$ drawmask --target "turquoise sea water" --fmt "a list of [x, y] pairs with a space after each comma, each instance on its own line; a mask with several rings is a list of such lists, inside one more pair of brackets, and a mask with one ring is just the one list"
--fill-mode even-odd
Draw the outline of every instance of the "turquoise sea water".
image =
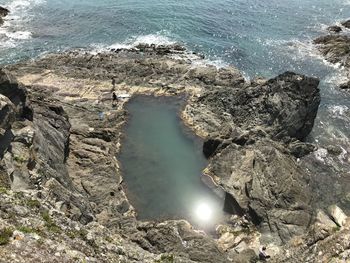
[[[0, 4], [9, 8], [12, 12], [5, 24], [0, 30], [0, 64], [6, 64], [25, 59], [33, 58], [48, 52], [56, 52], [74, 48], [100, 49], [119, 46], [129, 47], [139, 42], [160, 44], [174, 42], [183, 43], [188, 49], [204, 54], [209, 62], [218, 66], [231, 64], [242, 70], [247, 78], [252, 78], [257, 75], [271, 77], [284, 71], [290, 70], [321, 78], [322, 102], [313, 132], [308, 139], [319, 146], [318, 159], [325, 167], [329, 161], [337, 163], [336, 172], [339, 176], [328, 180], [336, 186], [334, 192], [345, 185], [339, 178], [349, 177], [350, 165], [350, 92], [338, 90], [337, 85], [347, 79], [345, 72], [341, 69], [326, 63], [319, 55], [311, 43], [313, 38], [326, 33], [327, 25], [332, 25], [350, 17], [350, 0], [215, 0], [98, 0], [0, 0]], [[328, 145], [340, 145], [344, 152], [339, 158], [327, 157], [324, 148]], [[328, 174], [322, 166], [320, 174], [324, 173], [323, 178], [327, 178]]]

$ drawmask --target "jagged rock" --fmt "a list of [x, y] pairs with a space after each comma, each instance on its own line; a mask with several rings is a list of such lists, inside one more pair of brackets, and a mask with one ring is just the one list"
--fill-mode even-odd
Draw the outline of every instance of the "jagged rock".
[[350, 65], [350, 60], [348, 55], [350, 52], [350, 40], [349, 36], [345, 35], [328, 35], [326, 36], [322, 36], [314, 40], [314, 42], [318, 47], [318, 48], [322, 54], [325, 58], [327, 60], [332, 63], [340, 63], [340, 65], [346, 67], [347, 69]]
[[308, 176], [298, 166], [296, 162], [287, 154], [283, 152], [283, 148], [274, 142], [267, 140], [258, 142], [253, 145], [243, 147], [233, 144], [224, 149], [221, 153], [213, 158], [210, 164], [210, 172], [219, 178], [218, 183], [224, 188], [226, 192], [230, 193], [234, 200], [232, 204], [236, 203], [236, 210], [249, 214], [253, 222], [278, 234], [281, 241], [285, 242], [295, 235], [302, 234], [307, 228], [312, 217], [312, 210], [310, 206], [311, 196], [311, 190], [308, 185]]
[[208, 92], [199, 98], [197, 102], [207, 105], [216, 115], [230, 114], [234, 124], [242, 129], [249, 130], [258, 127], [264, 130], [272, 136], [280, 137], [287, 136], [293, 137], [299, 139], [304, 139], [310, 132], [314, 123], [320, 101], [320, 95], [318, 87], [319, 80], [289, 72], [287, 72], [275, 78], [270, 80], [264, 85], [252, 87], [232, 89], [220, 89]]
[[343, 211], [338, 206], [334, 205], [333, 205], [328, 208], [328, 212], [336, 224], [341, 227], [345, 225], [347, 218], [347, 217]]
[[299, 158], [303, 157], [313, 152], [318, 148], [313, 144], [296, 141], [294, 141], [288, 145], [288, 147], [292, 155], [298, 158]]
[[349, 90], [350, 88], [350, 81], [345, 83], [344, 83], [339, 86], [339, 88], [345, 90]]
[[333, 145], [329, 145], [328, 147], [327, 145], [327, 152], [332, 155], [338, 156], [343, 153], [343, 151], [341, 147]]
[[346, 20], [348, 21], [345, 21], [341, 23], [344, 27], [349, 28], [350, 28], [350, 20]]
[[10, 12], [8, 9], [0, 6], [0, 17], [4, 17], [7, 16]]
[[24, 87], [19, 84], [18, 83], [14, 77], [7, 71], [2, 69], [0, 69], [0, 94], [1, 94], [7, 97], [15, 106], [18, 117], [22, 117], [27, 119], [32, 120], [33, 114], [30, 107], [29, 103], [27, 99], [27, 93]]
[[4, 132], [10, 128], [15, 120], [16, 116], [15, 106], [12, 103], [7, 97], [1, 94], [0, 95], [0, 130], [2, 130], [1, 134], [0, 132], [0, 137]]
[[9, 14], [9, 10], [5, 8], [0, 6], [0, 26], [2, 26], [4, 22], [3, 18], [7, 16]]
[[331, 26], [327, 28], [328, 31], [334, 33], [338, 33], [342, 31], [342, 28], [338, 26]]

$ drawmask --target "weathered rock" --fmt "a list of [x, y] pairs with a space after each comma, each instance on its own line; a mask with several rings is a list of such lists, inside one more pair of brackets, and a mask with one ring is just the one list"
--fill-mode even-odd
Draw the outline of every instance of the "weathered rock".
[[19, 118], [20, 117], [25, 118], [31, 120], [32, 118], [32, 111], [31, 111], [29, 103], [27, 99], [27, 93], [24, 87], [18, 83], [14, 77], [7, 71], [2, 69], [0, 69], [0, 94], [4, 95], [5, 96], [15, 105], [17, 114]]
[[198, 103], [205, 104], [218, 116], [229, 114], [234, 124], [244, 130], [251, 130], [258, 127], [273, 136], [280, 138], [288, 136], [303, 140], [310, 132], [314, 123], [320, 101], [320, 95], [318, 87], [319, 80], [296, 74], [287, 72], [275, 78], [270, 80], [264, 85], [252, 87], [232, 89], [220, 89], [208, 92], [203, 95], [198, 99]]
[[346, 35], [329, 35], [325, 36], [322, 36], [314, 40], [314, 43], [319, 46], [317, 47], [325, 58], [327, 60], [332, 63], [339, 63], [340, 65], [348, 68], [350, 65], [349, 52], [350, 54], [350, 38]]
[[277, 233], [281, 241], [285, 242], [295, 235], [303, 234], [309, 225], [312, 217], [312, 211], [310, 204], [312, 196], [307, 182], [309, 177], [300, 169], [295, 161], [287, 154], [283, 152], [283, 148], [274, 142], [267, 140], [258, 142], [253, 145], [243, 147], [233, 144], [226, 148], [218, 155], [213, 158], [210, 164], [210, 172], [218, 178], [217, 182], [233, 197], [236, 204], [236, 211], [242, 211], [248, 214], [254, 223], [268, 229], [269, 231]]
[[[7, 152], [5, 169], [15, 175], [18, 182], [22, 179], [33, 192], [38, 188], [46, 206], [53, 207], [62, 214], [53, 217], [77, 223], [81, 229], [90, 229], [80, 250], [78, 243], [74, 255], [90, 254], [98, 262], [111, 262], [114, 254], [116, 262], [149, 262], [164, 259], [176, 262], [227, 262], [228, 259], [254, 262], [257, 256], [252, 251], [250, 239], [259, 237], [250, 233], [228, 234], [222, 238], [221, 246], [227, 253], [220, 249], [216, 240], [205, 234], [194, 230], [188, 223], [182, 221], [150, 222], [143, 223], [136, 220], [134, 211], [124, 193], [119, 165], [115, 157], [118, 153], [121, 127], [125, 120], [125, 112], [120, 109], [110, 109], [110, 105], [106, 106], [103, 96], [110, 93], [110, 78], [115, 77], [119, 89], [126, 93], [173, 94], [185, 92], [190, 95], [184, 118], [195, 129], [209, 135], [203, 151], [211, 158], [207, 172], [226, 192], [226, 202], [230, 208], [248, 216], [264, 234], [273, 234], [273, 241], [287, 242], [291, 238], [306, 232], [312, 221], [312, 193], [308, 183], [308, 174], [299, 166], [295, 156], [301, 157], [314, 149], [312, 145], [301, 142], [311, 131], [320, 100], [317, 79], [287, 72], [271, 80], [257, 80], [247, 84], [236, 68], [219, 69], [210, 66], [194, 67], [185, 50], [179, 46], [141, 45], [131, 50], [122, 49], [94, 55], [82, 52], [71, 52], [47, 56], [37, 60], [8, 67], [30, 88], [21, 103], [12, 102], [21, 110], [29, 95], [34, 113], [33, 120], [17, 117], [11, 151]], [[104, 227], [110, 231], [112, 237], [118, 236], [118, 241], [110, 242], [105, 238], [108, 232]], [[186, 60], [174, 59], [173, 55], [186, 57]], [[6, 88], [10, 99], [17, 97]], [[62, 242], [71, 251], [71, 243]], [[98, 116], [101, 112], [105, 112], [103, 120]], [[13, 84], [9, 80], [6, 87]]]
[[0, 6], [0, 26], [3, 25], [4, 21], [3, 18], [7, 16], [9, 14], [9, 10], [5, 8]]
[[334, 145], [330, 145], [328, 146], [327, 147], [327, 151], [329, 154], [337, 156], [341, 154], [343, 151], [341, 147]]
[[347, 217], [343, 211], [338, 206], [334, 205], [333, 205], [328, 208], [328, 212], [336, 224], [340, 227], [344, 226], [346, 222], [347, 218]]
[[1, 134], [2, 136], [2, 133], [9, 129], [15, 120], [16, 116], [15, 106], [12, 103], [7, 97], [1, 94], [0, 95], [0, 129], [2, 130]]
[[328, 31], [334, 33], [338, 33], [342, 31], [342, 28], [339, 26], [331, 26], [327, 28]]
[[344, 83], [339, 86], [339, 88], [345, 90], [349, 90], [350, 88], [350, 81], [345, 83]]
[[345, 21], [341, 23], [344, 27], [349, 28], [350, 28], [350, 20], [346, 20], [348, 21]]
[[0, 17], [4, 17], [7, 16], [10, 12], [8, 9], [0, 6]]

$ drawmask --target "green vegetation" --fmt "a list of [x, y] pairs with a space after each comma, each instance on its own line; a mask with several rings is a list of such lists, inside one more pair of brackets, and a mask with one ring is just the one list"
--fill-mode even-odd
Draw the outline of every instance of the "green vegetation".
[[45, 222], [45, 225], [48, 230], [53, 233], [61, 233], [62, 230], [61, 229], [59, 226], [57, 226], [50, 216], [48, 212], [49, 211], [45, 211], [42, 213], [42, 217]]
[[68, 237], [72, 238], [70, 239], [80, 238], [84, 240], [85, 240], [88, 233], [86, 230], [80, 229], [82, 230], [73, 230], [69, 231], [66, 233]]
[[25, 197], [23, 192], [15, 192], [14, 195], [16, 199], [23, 199]]
[[0, 187], [0, 194], [7, 194], [8, 189], [4, 187]]
[[19, 163], [25, 163], [27, 161], [24, 157], [20, 156], [15, 156], [14, 155], [13, 160]]
[[12, 238], [13, 233], [13, 229], [11, 228], [5, 228], [0, 230], [0, 245], [5, 245], [9, 243], [10, 241], [11, 236]]
[[333, 228], [333, 231], [334, 233], [337, 232], [341, 230], [341, 227], [339, 226], [337, 226]]
[[41, 232], [36, 229], [24, 226], [21, 226], [17, 228], [17, 230], [23, 233], [35, 233], [39, 234], [39, 232]]
[[31, 199], [26, 202], [29, 207], [34, 209], [35, 208], [40, 208], [40, 206], [41, 206], [39, 201], [37, 200]]
[[173, 254], [167, 255], [169, 254], [165, 254], [161, 255], [161, 256], [160, 260], [155, 261], [155, 263], [173, 263], [175, 259], [174, 255]]

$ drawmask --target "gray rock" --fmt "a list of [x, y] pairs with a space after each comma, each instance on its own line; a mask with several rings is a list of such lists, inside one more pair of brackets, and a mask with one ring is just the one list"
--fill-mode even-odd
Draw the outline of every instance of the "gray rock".
[[347, 217], [343, 211], [342, 210], [342, 209], [335, 205], [333, 205], [328, 208], [328, 212], [336, 224], [341, 227], [345, 225], [347, 218]]
[[345, 35], [329, 35], [325, 36], [322, 36], [314, 40], [314, 42], [317, 46], [321, 53], [325, 58], [327, 60], [332, 63], [340, 63], [340, 65], [345, 66], [343, 67], [349, 68], [350, 64], [350, 59], [348, 55], [349, 55], [350, 51], [350, 40], [349, 36]]
[[287, 72], [275, 78], [270, 80], [264, 85], [249, 87], [243, 89], [238, 86], [236, 89], [219, 89], [212, 91], [206, 93], [198, 99], [198, 103], [206, 104], [215, 114], [220, 115], [227, 113], [231, 115], [233, 123], [242, 129], [249, 130], [259, 127], [271, 135], [280, 138], [286, 136], [303, 139], [309, 134], [313, 126], [320, 102], [320, 93], [318, 88], [319, 80], [296, 74]]
[[349, 28], [350, 28], [350, 20], [346, 20], [348, 21], [345, 21], [341, 23], [344, 27]]
[[331, 26], [327, 28], [328, 31], [334, 33], [338, 33], [342, 31], [342, 28], [338, 26]]
[[350, 81], [345, 83], [344, 83], [339, 86], [339, 88], [345, 90], [349, 90], [350, 88]]
[[1, 94], [0, 95], [0, 129], [3, 131], [1, 135], [3, 135], [3, 133], [11, 127], [16, 118], [16, 114], [15, 107], [9, 99], [5, 96]]
[[312, 211], [310, 204], [312, 196], [311, 191], [307, 183], [308, 177], [292, 158], [288, 154], [284, 153], [283, 148], [273, 141], [266, 140], [258, 142], [253, 145], [243, 147], [233, 144], [224, 149], [220, 154], [212, 158], [210, 165], [210, 172], [219, 178], [219, 184], [234, 198], [231, 202], [235, 207], [236, 212], [247, 213], [255, 224], [273, 233], [279, 234], [277, 239], [285, 242], [295, 235], [301, 234], [305, 232], [312, 218]]

